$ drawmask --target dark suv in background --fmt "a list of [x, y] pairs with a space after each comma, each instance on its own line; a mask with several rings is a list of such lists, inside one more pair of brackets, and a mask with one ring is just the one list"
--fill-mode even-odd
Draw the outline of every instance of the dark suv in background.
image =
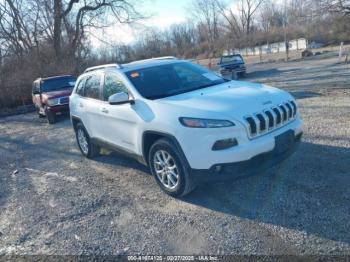
[[72, 91], [75, 84], [76, 78], [71, 75], [64, 75], [60, 76], [57, 76], [45, 78], [40, 78], [36, 79], [33, 83], [32, 95], [32, 99], [38, 113], [39, 117], [47, 117], [49, 125], [55, 123], [57, 115], [60, 115], [65, 113], [69, 113], [69, 97]]
[[225, 55], [221, 57], [219, 62], [218, 64], [220, 68], [220, 74], [226, 78], [232, 79], [236, 79], [239, 77], [244, 77], [246, 73], [246, 68], [245, 63], [243, 57], [239, 54], [235, 54], [231, 55]]

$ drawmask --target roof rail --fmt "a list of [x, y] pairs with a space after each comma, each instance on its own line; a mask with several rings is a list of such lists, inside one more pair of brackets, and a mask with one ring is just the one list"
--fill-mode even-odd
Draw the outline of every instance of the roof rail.
[[173, 59], [177, 59], [177, 57], [171, 56], [162, 56], [164, 57], [150, 58], [153, 60], [158, 60]]
[[119, 64], [115, 63], [116, 64], [108, 64], [97, 66], [87, 68], [84, 72], [85, 73], [101, 69], [114, 67], [117, 68], [121, 68], [123, 67]]
[[179, 59], [173, 56], [164, 56], [162, 57], [158, 57], [147, 59], [134, 61], [129, 63], [129, 64], [133, 64], [145, 62], [150, 61], [162, 60], [175, 59]]

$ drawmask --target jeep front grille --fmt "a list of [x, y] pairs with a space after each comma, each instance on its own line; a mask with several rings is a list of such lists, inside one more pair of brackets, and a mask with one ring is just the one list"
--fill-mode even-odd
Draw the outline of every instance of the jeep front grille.
[[272, 110], [276, 116], [275, 121], [276, 125], [280, 125], [282, 121], [282, 115], [280, 111], [277, 107], [273, 108], [272, 109]]
[[266, 129], [266, 121], [263, 115], [259, 113], [260, 114], [256, 114], [256, 116], [259, 121], [259, 128], [260, 132], [264, 132]]
[[280, 110], [281, 109], [283, 116], [282, 120], [283, 122], [287, 121], [288, 115], [287, 116], [287, 111], [284, 105], [280, 104], [282, 105], [279, 105]]
[[246, 117], [246, 121], [248, 122], [250, 129], [251, 136], [252, 134], [253, 136], [257, 134], [257, 127], [256, 122], [255, 122], [253, 117]]
[[297, 112], [297, 107], [294, 101], [292, 101], [290, 102], [293, 108], [293, 116], [294, 118]]
[[286, 102], [268, 109], [263, 110], [263, 112], [258, 112], [253, 115], [248, 116], [244, 117], [244, 118], [249, 130], [249, 134], [250, 138], [253, 138], [262, 135], [282, 126], [288, 123], [294, 119], [297, 113], [297, 107], [294, 101], [288, 101]]

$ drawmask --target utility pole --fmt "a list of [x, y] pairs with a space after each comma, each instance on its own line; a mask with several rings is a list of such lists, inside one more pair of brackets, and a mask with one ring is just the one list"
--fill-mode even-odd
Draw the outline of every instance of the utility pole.
[[344, 42], [341, 42], [339, 51], [338, 62], [341, 62], [343, 54], [343, 48]]
[[286, 56], [285, 61], [288, 62], [289, 56], [289, 42], [287, 36], [287, 0], [284, 0], [284, 39], [286, 52]]

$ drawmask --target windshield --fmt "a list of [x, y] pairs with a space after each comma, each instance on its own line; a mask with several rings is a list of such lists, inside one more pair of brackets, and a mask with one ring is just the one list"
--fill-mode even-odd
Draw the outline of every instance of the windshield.
[[221, 58], [221, 62], [222, 64], [229, 63], [242, 63], [243, 61], [242, 57], [239, 55], [233, 55], [229, 56], [224, 56]]
[[61, 77], [63, 78], [58, 78], [43, 80], [41, 82], [41, 91], [44, 92], [55, 91], [68, 88], [73, 88], [75, 84], [76, 78], [72, 77]]
[[226, 82], [223, 78], [208, 70], [200, 66], [187, 62], [178, 62], [180, 63], [175, 63], [151, 67], [126, 72], [126, 74], [141, 95], [146, 98], [151, 99], [156, 99], [188, 92], [190, 91], [215, 85]]

